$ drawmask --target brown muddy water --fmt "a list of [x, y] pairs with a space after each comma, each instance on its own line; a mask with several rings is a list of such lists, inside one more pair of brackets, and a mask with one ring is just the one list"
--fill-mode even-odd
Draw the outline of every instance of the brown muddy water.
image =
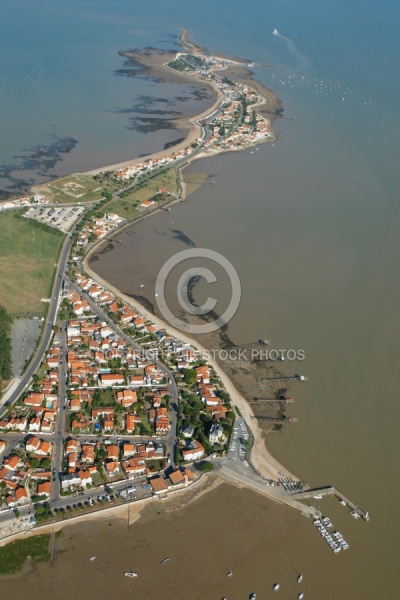
[[[365, 598], [397, 598], [400, 587], [396, 558], [399, 549], [397, 456], [398, 452], [397, 424], [399, 415], [397, 374], [400, 355], [397, 334], [400, 325], [398, 262], [399, 218], [388, 180], [384, 183], [370, 168], [369, 159], [352, 138], [344, 145], [341, 131], [335, 132], [335, 123], [324, 122], [320, 131], [306, 132], [313, 121], [305, 115], [302, 123], [277, 122], [282, 138], [273, 146], [264, 145], [257, 150], [201, 161], [187, 171], [205, 171], [216, 184], [202, 186], [183, 203], [142, 222], [118, 237], [123, 241], [92, 264], [92, 268], [126, 293], [142, 295], [155, 304], [154, 280], [167, 258], [186, 248], [195, 246], [215, 250], [227, 257], [236, 268], [242, 283], [242, 299], [238, 312], [228, 326], [227, 335], [238, 344], [268, 338], [275, 349], [305, 349], [305, 361], [280, 365], [287, 374], [301, 373], [309, 377], [309, 382], [293, 385], [291, 391], [297, 402], [289, 408], [299, 422], [288, 427], [283, 434], [273, 434], [267, 439], [270, 450], [297, 476], [315, 485], [332, 484], [372, 515], [369, 523], [353, 520], [346, 509], [330, 499], [312, 501], [328, 515], [350, 543], [349, 551], [334, 556], [308, 521], [295, 517], [285, 535], [275, 543], [275, 555], [287, 566], [291, 552], [312, 558], [307, 568], [308, 598], [334, 597], [349, 600]], [[221, 307], [229, 296], [230, 286], [221, 279], [216, 289], [221, 295]], [[197, 300], [212, 295], [203, 282], [193, 290]], [[247, 563], [250, 579], [261, 578], [259, 564]], [[256, 518], [258, 511], [250, 494], [246, 509]], [[267, 505], [271, 511], [293, 518], [289, 510]], [[331, 142], [319, 156], [319, 136]], [[205, 517], [212, 511], [218, 491], [209, 502]], [[268, 597], [268, 584], [260, 587], [261, 598]], [[166, 287], [170, 298], [178, 275]], [[306, 147], [303, 142], [306, 135], [314, 141]]]

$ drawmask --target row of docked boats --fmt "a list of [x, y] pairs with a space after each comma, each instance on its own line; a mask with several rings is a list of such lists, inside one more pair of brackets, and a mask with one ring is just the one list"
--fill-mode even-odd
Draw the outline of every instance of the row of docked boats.
[[317, 519], [313, 521], [314, 526], [319, 530], [320, 534], [325, 540], [328, 544], [334, 553], [339, 553], [342, 549], [346, 551], [349, 547], [349, 545], [340, 532], [336, 531], [331, 532], [330, 529], [333, 528], [333, 524], [328, 517], [322, 517], [321, 519]]

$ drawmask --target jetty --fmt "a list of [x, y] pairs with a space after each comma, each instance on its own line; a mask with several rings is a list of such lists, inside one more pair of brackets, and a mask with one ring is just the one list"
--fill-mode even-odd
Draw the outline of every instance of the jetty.
[[331, 495], [336, 497], [340, 500], [346, 503], [347, 506], [356, 513], [362, 518], [366, 521], [369, 521], [369, 514], [358, 506], [343, 494], [336, 489], [332, 486], [324, 486], [310, 489], [292, 494], [291, 493], [291, 497], [299, 500], [308, 498], [316, 496], [316, 495], [321, 496]]
[[266, 398], [254, 397], [251, 401], [251, 403], [264, 403], [262, 402], [269, 403], [282, 403], [284, 404], [293, 403], [296, 401], [292, 398], [285, 398], [287, 397], [280, 398]]
[[228, 466], [224, 466], [218, 469], [218, 474], [221, 478], [230, 483], [237, 486], [243, 485], [276, 501], [290, 506], [299, 511], [302, 515], [316, 519], [320, 518], [322, 516], [321, 512], [314, 507], [303, 504], [296, 499], [294, 494], [288, 494], [280, 487], [273, 487], [265, 482], [232, 470]]
[[275, 377], [263, 378], [259, 381], [262, 383], [267, 383], [271, 381], [306, 381], [309, 379], [303, 375], [299, 375], [295, 374], [297, 375], [289, 376]]

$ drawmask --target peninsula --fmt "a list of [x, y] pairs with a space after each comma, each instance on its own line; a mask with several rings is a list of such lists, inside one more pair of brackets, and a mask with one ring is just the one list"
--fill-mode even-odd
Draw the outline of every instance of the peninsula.
[[[83, 518], [99, 510], [160, 498], [200, 487], [210, 470], [234, 485], [244, 485], [317, 519], [321, 513], [299, 499], [307, 497], [308, 489], [269, 454], [250, 405], [214, 360], [204, 358], [207, 350], [181, 332], [175, 330], [95, 274], [88, 263], [91, 255], [121, 228], [186, 197], [180, 170], [193, 160], [222, 152], [236, 151], [276, 139], [271, 126], [280, 110], [255, 82], [231, 79], [231, 70], [242, 69], [247, 63], [204, 51], [189, 43], [185, 31], [181, 37], [182, 51], [162, 67], [211, 85], [218, 97], [210, 110], [194, 119], [187, 139], [178, 147], [147, 157], [73, 176], [34, 189], [34, 196], [3, 204], [2, 210], [29, 205], [26, 216], [65, 233], [41, 340], [31, 363], [3, 401], [0, 410], [0, 503], [0, 544], [50, 523], [59, 526], [70, 518]], [[368, 518], [360, 509], [352, 507], [356, 514]], [[332, 487], [329, 492], [343, 497]]]

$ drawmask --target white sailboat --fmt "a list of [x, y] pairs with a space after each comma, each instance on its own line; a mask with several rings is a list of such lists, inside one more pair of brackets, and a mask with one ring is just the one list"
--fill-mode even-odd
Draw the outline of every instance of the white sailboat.
[[123, 574], [127, 577], [138, 577], [138, 574], [136, 572], [132, 571], [130, 572], [126, 572]]

